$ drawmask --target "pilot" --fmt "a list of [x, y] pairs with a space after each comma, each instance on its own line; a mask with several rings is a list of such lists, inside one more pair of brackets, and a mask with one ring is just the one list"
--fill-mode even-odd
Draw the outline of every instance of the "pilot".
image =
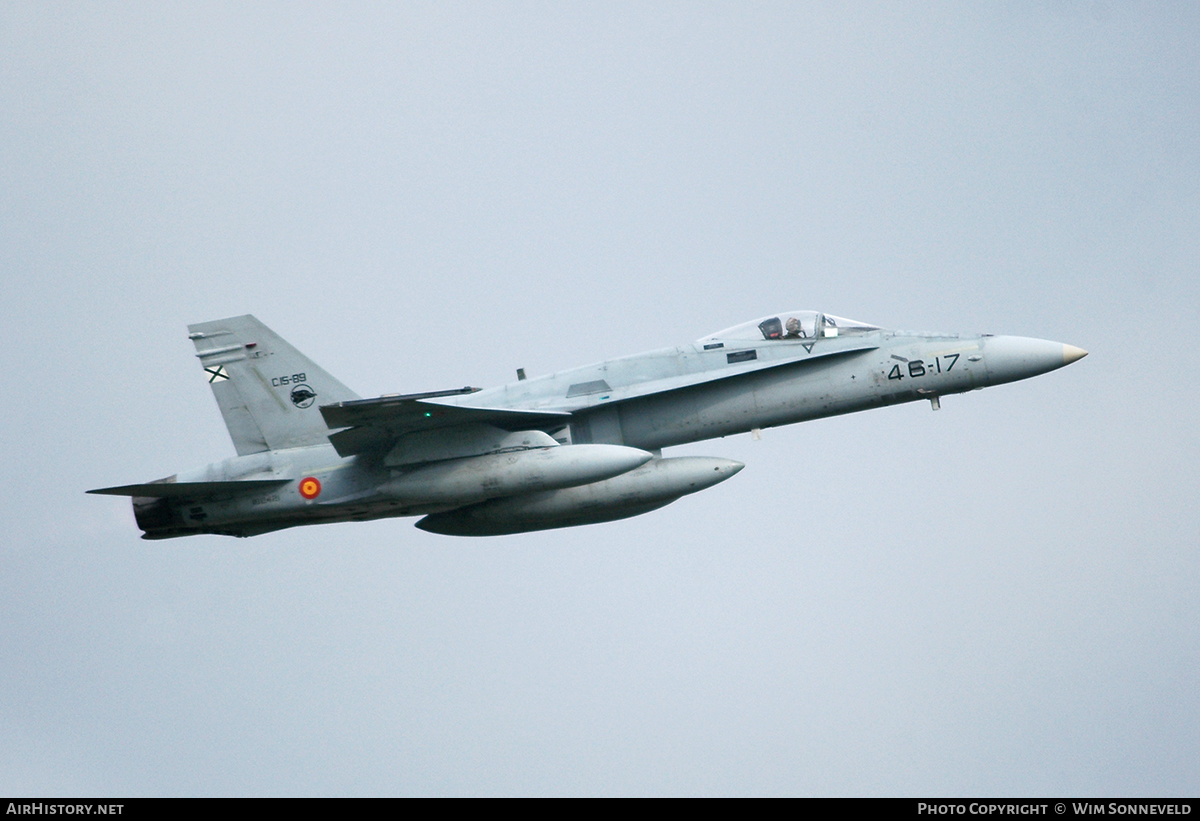
[[785, 325], [786, 333], [786, 338], [805, 338], [806, 334], [801, 325], [800, 321], [796, 317], [792, 317], [787, 320]]

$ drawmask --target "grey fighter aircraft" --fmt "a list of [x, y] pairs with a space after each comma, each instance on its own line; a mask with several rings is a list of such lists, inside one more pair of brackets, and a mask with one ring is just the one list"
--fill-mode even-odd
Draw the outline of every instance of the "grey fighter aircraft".
[[937, 410], [942, 396], [1028, 378], [1084, 358], [1082, 348], [1033, 338], [894, 331], [814, 311], [789, 311], [750, 321], [686, 344], [529, 379], [486, 390], [472, 388], [362, 399], [251, 315], [190, 325], [189, 334], [238, 454], [234, 457], [157, 481], [88, 491], [130, 497], [144, 539], [159, 539], [206, 533], [245, 537], [300, 525], [422, 515], [417, 528], [446, 535], [490, 536], [611, 521], [646, 513], [730, 478], [745, 465], [717, 457], [664, 457], [662, 448], [924, 398]]

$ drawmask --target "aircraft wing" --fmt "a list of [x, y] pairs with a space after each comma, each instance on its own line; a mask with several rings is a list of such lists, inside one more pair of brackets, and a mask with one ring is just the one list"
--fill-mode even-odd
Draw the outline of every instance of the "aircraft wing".
[[433, 399], [476, 392], [476, 387], [457, 390], [403, 395], [387, 395], [372, 399], [346, 401], [319, 407], [320, 411], [330, 429], [339, 429], [329, 435], [329, 439], [339, 454], [345, 456], [388, 447], [398, 437], [412, 433], [468, 424], [485, 424], [504, 429], [533, 428], [566, 420], [572, 414], [561, 411], [536, 411], [507, 408], [486, 408], [438, 403]]

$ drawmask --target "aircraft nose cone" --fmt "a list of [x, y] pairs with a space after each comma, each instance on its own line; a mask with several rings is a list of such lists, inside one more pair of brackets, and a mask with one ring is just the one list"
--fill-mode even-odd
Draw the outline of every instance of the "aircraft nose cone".
[[983, 354], [988, 376], [988, 384], [993, 385], [1020, 380], [1060, 368], [1085, 356], [1087, 352], [1080, 348], [1048, 340], [1009, 336], [997, 336], [986, 339]]
[[1088, 351], [1072, 345], [1063, 344], [1063, 356], [1064, 364], [1070, 364], [1088, 355]]

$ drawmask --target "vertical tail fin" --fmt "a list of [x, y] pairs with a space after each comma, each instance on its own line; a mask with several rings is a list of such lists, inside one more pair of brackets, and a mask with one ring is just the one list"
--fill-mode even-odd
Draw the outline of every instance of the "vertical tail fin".
[[325, 443], [329, 432], [317, 406], [359, 398], [356, 394], [251, 315], [188, 325], [189, 333], [238, 454], [244, 455], [263, 451]]

